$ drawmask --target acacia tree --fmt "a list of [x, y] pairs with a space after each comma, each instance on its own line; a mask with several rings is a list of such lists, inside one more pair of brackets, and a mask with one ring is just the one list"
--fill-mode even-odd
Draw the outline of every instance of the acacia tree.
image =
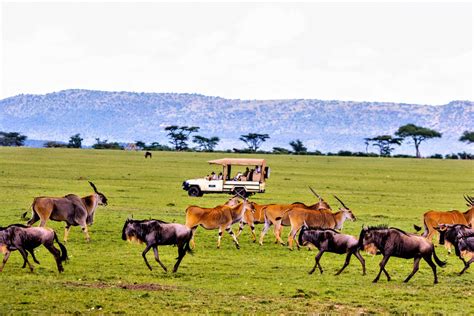
[[256, 152], [261, 145], [266, 139], [270, 138], [268, 134], [248, 133], [250, 134], [244, 135], [240, 135], [242, 136], [238, 139], [240, 140], [247, 144], [248, 147], [250, 151], [255, 152]]
[[70, 137], [69, 143], [68, 143], [67, 147], [72, 148], [81, 148], [82, 146], [82, 142], [83, 138], [81, 138], [79, 133]]
[[307, 151], [307, 147], [304, 146], [302, 141], [298, 139], [294, 141], [292, 141], [288, 144], [292, 147], [295, 154], [299, 154], [306, 153]]
[[212, 152], [217, 145], [220, 140], [219, 137], [214, 137], [208, 138], [198, 135], [197, 135], [193, 137], [193, 142], [197, 144], [199, 149], [199, 150]]
[[401, 145], [403, 139], [401, 138], [392, 137], [391, 135], [381, 135], [373, 138], [365, 138], [365, 140], [367, 144], [371, 142], [374, 143], [371, 145], [378, 147], [379, 149], [380, 156], [386, 157], [390, 156], [392, 151], [396, 149], [392, 146], [395, 145]]
[[190, 134], [199, 131], [200, 128], [195, 126], [179, 126], [174, 125], [165, 127], [165, 129], [168, 133], [167, 135], [170, 139], [170, 143], [174, 146], [175, 150], [179, 151], [188, 149], [188, 145], [187, 142], [189, 139]]
[[428, 128], [417, 126], [413, 124], [408, 124], [400, 127], [395, 134], [396, 135], [404, 139], [407, 138], [411, 138], [414, 143], [416, 151], [416, 157], [420, 159], [421, 155], [419, 149], [420, 143], [428, 139], [435, 138], [440, 138], [442, 134], [437, 131]]
[[472, 131], [464, 131], [463, 135], [459, 138], [459, 141], [464, 142], [466, 142], [468, 144], [474, 143], [474, 132]]
[[17, 132], [4, 132], [0, 131], [0, 146], [23, 146], [25, 141], [28, 137]]

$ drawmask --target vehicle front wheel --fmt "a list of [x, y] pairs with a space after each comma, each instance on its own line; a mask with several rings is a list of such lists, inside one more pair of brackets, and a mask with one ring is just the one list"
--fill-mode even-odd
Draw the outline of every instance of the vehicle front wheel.
[[196, 197], [202, 196], [201, 189], [200, 191], [199, 187], [193, 186], [189, 188], [188, 193], [189, 196]]

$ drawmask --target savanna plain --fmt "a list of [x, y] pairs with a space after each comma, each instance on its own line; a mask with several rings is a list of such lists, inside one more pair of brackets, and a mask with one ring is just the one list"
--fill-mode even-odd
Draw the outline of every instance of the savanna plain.
[[[412, 270], [413, 260], [391, 258], [386, 267], [393, 279], [389, 283], [383, 276], [377, 284], [372, 283], [382, 257], [365, 254], [368, 275], [362, 276], [360, 263], [354, 258], [341, 276], [333, 276], [344, 262], [344, 256], [327, 253], [322, 257], [323, 274], [308, 275], [317, 252], [305, 249], [290, 251], [285, 247], [275, 244], [272, 231], [267, 234], [263, 246], [253, 243], [247, 226], [239, 239], [242, 249], [236, 249], [229, 235], [224, 234], [221, 249], [216, 249], [217, 231], [197, 230], [194, 254], [185, 256], [177, 274], [163, 272], [149, 252], [149, 260], [155, 269], [149, 272], [141, 256], [144, 246], [121, 241], [121, 231], [126, 218], [142, 219], [155, 218], [184, 224], [186, 206], [191, 205], [210, 207], [224, 203], [229, 195], [206, 195], [200, 198], [190, 198], [181, 187], [182, 181], [220, 171], [218, 167], [207, 164], [208, 160], [226, 157], [250, 157], [265, 158], [272, 169], [266, 192], [250, 198], [259, 204], [300, 202], [309, 204], [317, 200], [307, 188], [311, 185], [335, 209], [339, 204], [331, 194], [337, 194], [358, 218], [355, 222], [346, 221], [342, 232], [358, 236], [362, 225], [385, 224], [413, 232], [413, 224], [422, 225], [422, 214], [428, 210], [466, 210], [463, 194], [474, 194], [474, 165], [472, 161], [272, 155], [243, 155], [216, 153], [153, 152], [153, 159], [145, 160], [142, 152], [96, 150], [0, 148], [0, 226], [26, 222], [19, 217], [26, 210], [31, 217], [30, 205], [35, 196], [62, 196], [71, 192], [83, 196], [93, 193], [87, 180], [95, 183], [99, 191], [107, 196], [109, 205], [96, 210], [95, 223], [90, 228], [91, 242], [87, 243], [79, 227], [72, 227], [67, 246], [70, 258], [62, 274], [58, 273], [52, 256], [43, 247], [37, 248], [36, 255], [41, 263], [33, 273], [21, 268], [22, 260], [19, 252], [14, 252], [0, 276], [0, 313], [62, 314], [67, 313], [133, 314], [146, 313], [267, 313], [275, 314], [312, 313], [440, 313], [474, 314], [474, 266], [462, 276], [456, 275], [462, 268], [462, 262], [440, 246], [436, 247], [437, 255], [449, 263], [443, 268], [438, 268], [439, 284], [433, 285], [432, 271], [423, 260], [419, 272], [406, 284], [402, 281]], [[159, 248], [161, 261], [171, 269], [177, 255], [176, 247], [164, 246]], [[65, 223], [48, 222], [47, 226], [55, 229], [62, 240]], [[257, 225], [257, 236], [263, 226]], [[283, 237], [287, 236], [289, 229], [285, 228]]]

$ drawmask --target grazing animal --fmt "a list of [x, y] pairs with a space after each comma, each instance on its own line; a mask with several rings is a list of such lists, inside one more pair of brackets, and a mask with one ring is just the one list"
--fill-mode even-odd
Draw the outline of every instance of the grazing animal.
[[246, 211], [239, 225], [239, 229], [236, 235], [237, 239], [239, 237], [244, 228], [244, 225], [246, 224], [250, 227], [253, 242], [256, 242], [255, 225], [257, 224], [261, 224], [265, 223], [265, 218], [264, 209], [267, 205], [258, 204], [254, 202], [250, 202], [252, 205], [255, 211], [253, 212], [249, 210]]
[[148, 151], [146, 151], [145, 154], [145, 159], [150, 158], [151, 160], [152, 156], [152, 153]]
[[95, 193], [81, 198], [78, 196], [73, 194], [69, 194], [63, 197], [36, 197], [32, 204], [32, 218], [26, 223], [29, 227], [39, 220], [41, 220], [40, 227], [44, 227], [47, 220], [62, 221], [66, 222], [64, 237], [64, 241], [67, 241], [69, 231], [71, 226], [81, 226], [87, 241], [90, 241], [90, 237], [88, 231], [88, 225], [92, 225], [94, 220], [95, 211], [98, 205], [107, 206], [107, 199], [104, 194], [98, 192], [96, 186], [91, 182], [89, 182]]
[[432, 269], [434, 276], [434, 284], [438, 283], [436, 271], [436, 266], [432, 260], [432, 255], [437, 265], [443, 267], [446, 263], [442, 261], [437, 257], [433, 244], [421, 236], [414, 234], [410, 234], [396, 228], [391, 228], [384, 225], [373, 227], [365, 227], [361, 230], [359, 238], [359, 247], [364, 249], [368, 246], [374, 246], [380, 251], [383, 256], [380, 266], [380, 270], [373, 282], [377, 283], [382, 272], [384, 272], [389, 282], [391, 278], [385, 268], [385, 266], [391, 256], [408, 259], [414, 258], [414, 266], [413, 270], [403, 282], [408, 282], [419, 269], [419, 263], [422, 257], [429, 265]]
[[[2, 265], [0, 268], [1, 273], [12, 251], [18, 250], [24, 259], [23, 269], [28, 263], [31, 273], [34, 269], [33, 265], [28, 260], [28, 252], [32, 253], [33, 261], [39, 264], [34, 255], [34, 249], [43, 244], [53, 255], [56, 261], [57, 266], [59, 273], [64, 271], [62, 264], [62, 262], [68, 260], [67, 251], [64, 245], [60, 243], [54, 230], [48, 228], [38, 227], [30, 227], [19, 224], [14, 224], [7, 227], [0, 227], [0, 247], [4, 255]], [[59, 246], [60, 250], [53, 246], [55, 241]]]
[[259, 244], [263, 246], [263, 239], [271, 225], [274, 225], [274, 234], [276, 239], [275, 243], [285, 244], [281, 237], [282, 226], [290, 226], [290, 221], [288, 215], [288, 211], [294, 208], [304, 208], [304, 209], [320, 211], [321, 210], [331, 210], [330, 205], [310, 187], [310, 190], [319, 198], [318, 202], [309, 206], [303, 203], [299, 202], [295, 202], [291, 204], [269, 204], [263, 207], [264, 217], [264, 227], [261, 233], [259, 240]]
[[[287, 212], [290, 220], [291, 228], [288, 238], [288, 246], [291, 251], [293, 246], [293, 241], [295, 238], [297, 233], [301, 228], [305, 224], [309, 226], [315, 227], [337, 229], [342, 229], [345, 221], [347, 219], [355, 222], [356, 218], [352, 211], [339, 199], [336, 197], [342, 205], [338, 212], [332, 213], [331, 211], [324, 209], [318, 211], [305, 209], [306, 208], [293, 208]], [[297, 241], [297, 246], [299, 249], [299, 245]]]
[[147, 248], [141, 253], [148, 268], [152, 271], [152, 268], [147, 259], [146, 255], [151, 248], [154, 251], [155, 259], [167, 273], [167, 267], [160, 261], [158, 253], [158, 245], [178, 245], [178, 257], [173, 269], [173, 273], [177, 271], [181, 261], [187, 252], [192, 253], [192, 249], [188, 246], [192, 236], [192, 231], [184, 225], [176, 223], [168, 223], [163, 221], [151, 219], [152, 220], [135, 220], [127, 219], [122, 230], [122, 240], [136, 241], [140, 243], [145, 243]]
[[[463, 213], [457, 210], [445, 211], [436, 211], [432, 210], [427, 212], [423, 214], [424, 231], [422, 235], [430, 241], [432, 241], [433, 236], [437, 233], [436, 227], [441, 224], [460, 224], [467, 225], [469, 224], [474, 225], [474, 198], [470, 196], [464, 196], [464, 200], [465, 199], [469, 208], [468, 210]], [[451, 253], [449, 244], [445, 244], [449, 251]]]
[[318, 266], [321, 274], [324, 272], [319, 262], [324, 252], [330, 252], [340, 254], [347, 254], [343, 267], [335, 274], [338, 275], [349, 265], [351, 256], [354, 255], [361, 263], [364, 275], [366, 274], [365, 261], [359, 252], [358, 240], [353, 236], [342, 234], [332, 229], [316, 228], [308, 228], [304, 225], [301, 230], [298, 238], [299, 244], [303, 246], [310, 243], [319, 249], [318, 253], [315, 257], [315, 264], [309, 274], [313, 273]]
[[238, 250], [240, 246], [236, 237], [231, 228], [232, 224], [241, 221], [242, 218], [247, 210], [255, 211], [254, 206], [246, 199], [241, 203], [232, 207], [224, 205], [220, 205], [213, 208], [202, 208], [198, 206], [189, 206], [186, 210], [186, 226], [191, 229], [192, 229], [193, 235], [191, 242], [192, 248], [195, 248], [194, 237], [196, 230], [199, 225], [209, 230], [214, 229], [219, 229], [219, 234], [217, 246], [219, 249], [220, 247], [223, 230], [226, 230], [232, 237]]
[[[446, 241], [450, 243], [454, 246], [456, 257], [457, 255], [464, 264], [463, 270], [458, 274], [461, 275], [467, 270], [472, 262], [474, 262], [474, 229], [470, 228], [472, 227], [461, 224], [450, 225], [448, 224], [441, 224], [434, 228], [440, 235], [439, 243], [442, 245], [446, 243]], [[462, 255], [466, 253], [471, 253], [471, 259], [467, 262]]]

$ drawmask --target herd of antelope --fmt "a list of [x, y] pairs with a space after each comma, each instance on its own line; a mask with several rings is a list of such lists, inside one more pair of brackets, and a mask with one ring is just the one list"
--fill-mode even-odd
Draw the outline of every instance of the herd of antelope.
[[[334, 196], [342, 206], [335, 212], [328, 203], [311, 188], [319, 201], [312, 205], [296, 202], [289, 204], [268, 204], [262, 205], [249, 201], [247, 197], [235, 196], [222, 205], [211, 208], [204, 208], [197, 206], [190, 206], [186, 209], [185, 224], [169, 223], [158, 220], [139, 220], [127, 219], [122, 230], [122, 239], [144, 243], [146, 247], [142, 254], [148, 269], [152, 269], [145, 255], [153, 248], [155, 259], [166, 272], [168, 270], [159, 259], [158, 245], [178, 245], [178, 258], [172, 272], [176, 272], [183, 257], [195, 247], [194, 237], [198, 226], [211, 230], [218, 230], [217, 248], [220, 248], [223, 230], [231, 235], [236, 247], [240, 248], [238, 238], [246, 224], [250, 227], [252, 238], [256, 243], [255, 224], [264, 224], [259, 240], [261, 246], [268, 230], [273, 225], [276, 242], [287, 246], [292, 251], [294, 241], [297, 247], [312, 245], [320, 250], [315, 257], [315, 265], [309, 273], [313, 273], [317, 267], [323, 273], [320, 260], [324, 252], [330, 252], [347, 255], [344, 264], [336, 274], [340, 274], [348, 265], [352, 254], [361, 262], [363, 275], [366, 271], [364, 258], [360, 254], [361, 249], [373, 254], [381, 254], [380, 270], [373, 282], [377, 282], [382, 272], [391, 280], [385, 266], [391, 256], [414, 260], [413, 272], [405, 279], [406, 283], [418, 270], [420, 260], [424, 259], [432, 268], [434, 276], [434, 284], [438, 282], [435, 265], [432, 259], [441, 267], [446, 264], [437, 257], [432, 240], [434, 234], [440, 233], [440, 244], [446, 243], [454, 246], [456, 255], [465, 263], [461, 275], [474, 260], [474, 229], [471, 228], [474, 223], [474, 198], [465, 196], [469, 209], [463, 213], [458, 211], [428, 211], [423, 216], [425, 232], [421, 235], [406, 232], [397, 228], [382, 226], [363, 227], [358, 238], [340, 233], [346, 220], [356, 221], [356, 217], [340, 198]], [[89, 182], [94, 191], [92, 195], [81, 197], [74, 194], [69, 194], [63, 197], [36, 197], [31, 205], [32, 217], [26, 224], [13, 224], [7, 227], [0, 227], [0, 250], [5, 254], [0, 271], [2, 271], [12, 251], [18, 250], [24, 259], [23, 268], [28, 264], [32, 272], [34, 268], [28, 260], [28, 252], [32, 255], [34, 262], [39, 263], [34, 254], [34, 249], [42, 244], [55, 256], [59, 273], [63, 271], [62, 261], [68, 260], [66, 246], [59, 242], [56, 233], [51, 229], [45, 227], [47, 220], [62, 221], [66, 222], [64, 237], [66, 243], [71, 226], [80, 226], [89, 242], [88, 225], [93, 225], [95, 210], [100, 205], [107, 206], [107, 199], [103, 193], [99, 192], [93, 183]], [[291, 227], [286, 244], [282, 239], [281, 234], [283, 226]], [[239, 222], [239, 232], [235, 235], [231, 226]], [[39, 228], [30, 226], [40, 220]], [[472, 255], [468, 262], [463, 258], [467, 255]], [[60, 250], [54, 247], [54, 241], [59, 245]]]

